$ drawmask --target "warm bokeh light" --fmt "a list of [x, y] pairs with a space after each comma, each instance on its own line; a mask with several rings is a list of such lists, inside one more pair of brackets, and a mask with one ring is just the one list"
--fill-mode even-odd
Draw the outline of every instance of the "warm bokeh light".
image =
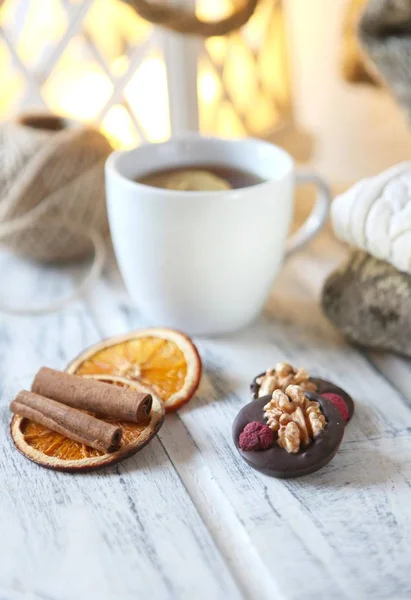
[[88, 65], [72, 65], [59, 69], [48, 81], [45, 86], [44, 91], [49, 106], [53, 112], [88, 122], [93, 122], [98, 114], [110, 97], [112, 89], [110, 81], [101, 73], [96, 65], [92, 63]]
[[164, 60], [158, 56], [151, 56], [144, 60], [125, 89], [124, 95], [135, 116], [138, 120], [146, 136], [152, 141], [160, 141], [166, 139], [169, 135], [168, 95], [167, 88], [166, 70]]
[[[163, 41], [168, 34], [153, 36], [153, 27], [139, 17], [129, 6], [118, 0], [95, 0], [88, 5], [83, 2], [56, 0], [32, 0], [21, 5], [19, 0], [7, 0], [0, 14], [0, 24], [19, 58], [14, 57], [0, 35], [0, 58], [1, 70], [0, 119], [32, 107], [47, 107], [54, 112], [89, 123], [97, 123], [116, 147], [130, 147], [143, 140], [160, 141], [170, 136], [169, 103]], [[283, 16], [278, 3], [268, 0], [261, 0], [257, 12], [244, 28], [225, 37], [207, 39], [199, 56], [197, 76], [200, 124], [202, 131], [229, 136], [242, 136], [248, 133], [261, 134], [276, 126], [289, 108], [289, 92], [285, 64]], [[211, 20], [230, 14], [237, 0], [199, 0], [197, 10], [200, 17]]]
[[134, 131], [133, 124], [129, 113], [123, 105], [114, 105], [109, 111], [107, 115], [104, 119], [101, 126], [101, 130], [107, 137], [114, 148], [130, 148], [134, 146], [138, 143], [138, 137]]
[[[281, 3], [273, 0], [260, 0], [256, 12], [240, 32], [234, 32], [222, 38], [211, 38], [205, 41], [205, 56], [200, 59], [198, 84], [200, 101], [199, 106], [201, 128], [206, 132], [233, 136], [246, 134], [263, 135], [277, 126], [288, 116], [290, 104], [287, 70], [284, 19]], [[202, 19], [213, 20], [230, 14], [237, 4], [237, 0], [198, 0], [197, 13]]]

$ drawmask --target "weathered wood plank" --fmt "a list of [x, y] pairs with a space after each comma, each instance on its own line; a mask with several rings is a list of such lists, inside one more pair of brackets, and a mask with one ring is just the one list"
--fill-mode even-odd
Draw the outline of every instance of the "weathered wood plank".
[[367, 355], [372, 363], [381, 373], [385, 378], [389, 380], [394, 387], [402, 394], [405, 402], [411, 407], [411, 360], [409, 359], [393, 355], [393, 354], [377, 352], [368, 352]]
[[[226, 339], [197, 340], [208, 373], [197, 399], [181, 411], [160, 435], [169, 455], [225, 557], [229, 560], [244, 589], [256, 594], [258, 582], [244, 576], [242, 560], [225, 540], [248, 540], [242, 547], [265, 583], [257, 597], [268, 598], [271, 577], [273, 589], [286, 598], [299, 598], [303, 590], [307, 597], [329, 597], [330, 588], [336, 598], [401, 597], [411, 594], [411, 586], [407, 573], [411, 562], [407, 555], [407, 548], [411, 540], [408, 525], [410, 512], [408, 506], [411, 439], [411, 414], [399, 395], [357, 350], [347, 345], [322, 316], [310, 284], [320, 284], [318, 267], [315, 262], [315, 248], [313, 265], [304, 275], [311, 280], [309, 286], [301, 275], [302, 259], [297, 260], [298, 269], [290, 263], [282, 274], [265, 316], [252, 328]], [[231, 424], [238, 410], [248, 397], [248, 383], [254, 374], [284, 357], [321, 375], [328, 376], [352, 392], [357, 402], [357, 415], [347, 431], [342, 450], [330, 466], [320, 473], [292, 482], [276, 481], [250, 470], [234, 452], [231, 440]], [[98, 305], [98, 322], [107, 335], [141, 326], [144, 322], [123, 294], [117, 305], [113, 295], [106, 313], [104, 301]], [[104, 298], [116, 293], [116, 288], [107, 280], [96, 296]], [[376, 589], [375, 572], [384, 572], [384, 582]], [[221, 499], [210, 513], [210, 498]], [[219, 529], [220, 522], [226, 524], [223, 534]], [[175, 439], [186, 440], [177, 446]], [[389, 552], [385, 551], [387, 537]], [[386, 410], [388, 397], [390, 410]]]
[[[108, 600], [114, 597], [124, 599], [175, 599], [244, 598], [242, 594], [167, 455], [160, 441], [156, 439], [140, 453], [125, 463], [98, 473], [75, 476], [47, 471], [27, 461], [15, 451], [7, 434], [10, 417], [8, 403], [17, 390], [28, 385], [37, 369], [44, 364], [61, 368], [85, 346], [94, 342], [99, 336], [91, 318], [86, 302], [78, 302], [62, 313], [36, 318], [20, 318], [0, 315], [0, 419], [2, 434], [0, 438], [0, 530], [1, 550], [0, 573], [0, 597], [62, 600], [98, 598]], [[9, 258], [0, 256], [0, 277], [9, 297], [15, 295], [23, 302], [32, 299], [44, 301], [68, 290], [73, 271], [58, 275], [45, 269], [15, 270]]]
[[[97, 589], [101, 597], [139, 597], [147, 586], [153, 598], [217, 597], [282, 598], [330, 598], [330, 589], [334, 598], [405, 598], [411, 595], [409, 546], [411, 539], [409, 499], [411, 476], [411, 414], [398, 385], [391, 386], [383, 374], [389, 372], [385, 357], [366, 356], [346, 344], [322, 316], [317, 302], [321, 281], [346, 250], [323, 237], [307, 251], [293, 258], [284, 269], [264, 317], [251, 328], [229, 338], [198, 341], [207, 371], [198, 398], [176, 415], [169, 417], [158, 438], [136, 458], [98, 475], [75, 477], [41, 471], [13, 453], [7, 438], [0, 441], [0, 482], [7, 482], [6, 493], [0, 493], [0, 539], [6, 539], [6, 560], [0, 562], [0, 598], [4, 588], [10, 599], [29, 589], [36, 597], [66, 598], [91, 596], [91, 581], [98, 580]], [[283, 357], [333, 379], [355, 395], [358, 411], [346, 434], [340, 453], [326, 469], [303, 479], [285, 482], [274, 480], [250, 470], [235, 452], [231, 440], [231, 421], [248, 397], [248, 383], [253, 375]], [[110, 268], [108, 275], [96, 285], [87, 303], [78, 303], [63, 313], [35, 320], [0, 317], [0, 353], [1, 417], [4, 427], [9, 417], [3, 402], [22, 385], [27, 385], [35, 369], [45, 362], [59, 367], [94, 339], [146, 325], [119, 285], [118, 274]], [[32, 282], [32, 289], [57, 294], [65, 276]], [[398, 362], [390, 366], [393, 379], [398, 379]], [[22, 294], [20, 275], [14, 293]], [[21, 550], [26, 534], [29, 538], [26, 549]]]

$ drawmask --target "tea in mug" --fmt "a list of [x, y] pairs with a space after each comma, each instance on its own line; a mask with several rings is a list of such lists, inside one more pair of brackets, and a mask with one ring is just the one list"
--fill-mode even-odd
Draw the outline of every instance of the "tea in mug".
[[230, 166], [220, 165], [197, 165], [193, 166], [184, 166], [176, 168], [152, 172], [136, 179], [137, 182], [150, 186], [164, 189], [184, 191], [222, 191], [232, 189], [246, 188], [263, 182], [265, 180], [254, 173], [245, 170]]

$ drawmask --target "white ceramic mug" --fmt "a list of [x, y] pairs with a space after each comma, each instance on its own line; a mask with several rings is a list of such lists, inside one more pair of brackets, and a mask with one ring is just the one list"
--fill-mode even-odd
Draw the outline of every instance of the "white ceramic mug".
[[[312, 213], [302, 227], [287, 241], [294, 204], [295, 167], [292, 157], [279, 147], [258, 139], [228, 140], [194, 134], [173, 138], [163, 143], [143, 145], [130, 151], [112, 153], [106, 164], [106, 182], [109, 222], [116, 255], [128, 291], [138, 307], [151, 324], [176, 328], [194, 334], [212, 334], [234, 331], [254, 320], [262, 310], [285, 256], [306, 244], [320, 229], [326, 220], [330, 200], [327, 186], [315, 175], [297, 175], [297, 181], [312, 182], [318, 187], [318, 197]], [[150, 172], [191, 165], [213, 165], [226, 165], [257, 174], [264, 182], [245, 188], [214, 192], [184, 192], [159, 189], [132, 181]]]

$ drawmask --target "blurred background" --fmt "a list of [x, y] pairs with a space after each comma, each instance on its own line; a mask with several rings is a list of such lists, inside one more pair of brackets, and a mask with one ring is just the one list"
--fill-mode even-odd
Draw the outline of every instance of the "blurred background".
[[[230, 136], [252, 135], [269, 138], [287, 147], [299, 160], [314, 166], [336, 185], [345, 185], [365, 175], [372, 174], [411, 155], [411, 138], [400, 110], [369, 69], [364, 67], [360, 50], [355, 40], [356, 19], [364, 0], [261, 0], [253, 17], [241, 30], [222, 37], [214, 37], [204, 40], [180, 35], [155, 27], [141, 18], [131, 7], [120, 0], [3, 0], [0, 5], [0, 120], [11, 120], [28, 111], [46, 110], [87, 123], [96, 124], [114, 147], [128, 148], [142, 142], [163, 140], [173, 132], [199, 128], [202, 132]], [[201, 18], [211, 20], [229, 14], [239, 3], [235, 0], [198, 0], [195, 9]], [[184, 0], [185, 5], [193, 6], [192, 0]]]
[[[0, 114], [3, 119], [33, 107], [42, 109], [47, 108], [62, 115], [98, 124], [114, 146], [129, 147], [143, 141], [162, 141], [174, 130], [200, 127], [203, 132], [234, 136], [246, 135], [249, 131], [258, 136], [276, 127], [290, 109], [290, 93], [285, 46], [284, 20], [281, 2], [262, 0], [256, 14], [243, 30], [224, 37], [215, 37], [202, 42], [157, 29], [143, 19], [130, 7], [119, 0], [6, 0], [2, 5], [0, 41], [1, 85]], [[218, 18], [233, 11], [232, 0], [200, 0], [196, 8], [198, 15], [206, 19]]]

